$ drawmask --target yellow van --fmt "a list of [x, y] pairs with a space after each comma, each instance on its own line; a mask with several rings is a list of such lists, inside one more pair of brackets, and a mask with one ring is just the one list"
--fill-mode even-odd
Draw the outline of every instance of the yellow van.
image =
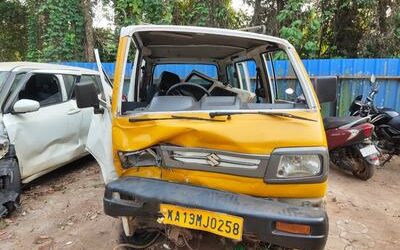
[[[328, 235], [328, 221], [324, 206], [324, 197], [327, 189], [328, 159], [327, 144], [317, 96], [301, 61], [292, 45], [284, 39], [241, 31], [211, 28], [179, 26], [140, 25], [126, 27], [121, 30], [113, 88], [112, 105], [98, 99], [96, 87], [88, 82], [78, 83], [75, 90], [79, 107], [94, 107], [95, 114], [88, 140], [88, 148], [100, 164], [105, 181], [104, 210], [107, 215], [121, 218], [123, 231], [121, 236], [132, 248], [143, 249], [165, 240], [179, 247], [192, 247], [205, 236], [221, 237], [218, 244], [242, 245], [272, 249], [323, 249]], [[316, 85], [323, 91], [323, 84], [331, 84], [325, 79]]]

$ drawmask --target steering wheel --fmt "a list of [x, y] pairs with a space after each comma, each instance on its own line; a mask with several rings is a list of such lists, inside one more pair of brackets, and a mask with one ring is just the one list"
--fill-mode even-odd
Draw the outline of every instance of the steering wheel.
[[187, 82], [183, 82], [172, 85], [168, 90], [167, 89], [166, 95], [172, 95], [187, 96], [191, 96], [197, 100], [197, 101], [201, 99], [204, 95], [210, 96], [210, 95], [209, 91], [202, 86], [198, 84]]

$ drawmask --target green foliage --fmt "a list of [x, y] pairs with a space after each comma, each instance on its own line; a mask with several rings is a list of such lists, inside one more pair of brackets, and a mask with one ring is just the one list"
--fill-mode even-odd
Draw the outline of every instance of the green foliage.
[[[243, 0], [254, 8], [254, 15], [250, 16], [232, 9], [232, 0], [90, 0], [94, 3], [101, 1], [105, 4], [114, 4], [116, 30], [95, 28], [94, 33], [94, 43], [101, 53], [104, 61], [114, 61], [120, 27], [142, 23], [188, 25], [228, 28], [233, 29], [246, 26], [265, 25], [267, 34], [286, 38], [295, 46], [302, 58], [366, 57], [400, 57], [400, 1], [394, 0]], [[85, 60], [89, 51], [87, 29], [92, 25], [84, 20], [89, 8], [83, 9], [83, 0], [0, 0], [0, 44], [0, 61], [15, 60], [52, 61]]]
[[55, 0], [44, 0], [41, 2], [32, 0], [28, 1], [29, 17], [28, 25], [29, 29], [28, 37], [29, 41], [28, 59], [36, 61], [61, 61], [84, 60], [84, 35], [84, 19], [80, 0], [65, 0], [61, 1]]
[[286, 39], [294, 45], [298, 49], [300, 56], [305, 57], [314, 58], [319, 56], [318, 51], [319, 53], [319, 32], [321, 25], [321, 20], [314, 8], [305, 4], [310, 1], [299, 0], [288, 0], [283, 10], [281, 10], [277, 16], [277, 19], [282, 26], [279, 32], [282, 38]]
[[117, 44], [118, 38], [115, 34], [111, 29], [100, 28], [96, 28], [94, 31], [95, 35], [95, 46], [99, 51], [99, 53], [103, 62], [111, 62], [115, 61], [115, 57], [117, 52]]
[[167, 24], [171, 22], [172, 16], [172, 7], [171, 5], [172, 1], [166, 0], [153, 0], [149, 1], [141, 0], [114, 0], [115, 13], [116, 17], [115, 20], [118, 27], [124, 26], [142, 23], [163, 24]]
[[234, 28], [241, 26], [241, 20], [244, 18], [243, 13], [239, 13], [235, 12], [231, 6], [231, 0], [212, 0], [208, 1], [186, 0], [179, 0], [175, 2], [173, 8], [173, 17], [172, 24], [183, 25], [206, 26], [211, 27]]
[[0, 0], [0, 42], [1, 46], [0, 49], [0, 61], [14, 61], [21, 60], [25, 59], [27, 43], [27, 29], [26, 8], [19, 1], [15, 0], [10, 1]]
[[232, 9], [230, 0], [212, 0], [208, 1], [190, 0], [150, 0], [115, 0], [114, 2], [116, 18], [116, 24], [118, 27], [142, 23], [161, 24], [193, 25], [200, 26], [222, 27], [231, 28], [238, 27], [243, 16]]
[[316, 0], [309, 1], [302, 0], [246, 0], [247, 3], [253, 6], [255, 10], [249, 25], [266, 25], [267, 34], [280, 36], [289, 40], [299, 51], [303, 58], [361, 57], [383, 57], [400, 56], [400, 2], [393, 0]]

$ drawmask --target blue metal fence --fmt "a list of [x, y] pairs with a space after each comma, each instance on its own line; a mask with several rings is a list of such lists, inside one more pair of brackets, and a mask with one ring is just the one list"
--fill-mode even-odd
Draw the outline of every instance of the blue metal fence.
[[[338, 75], [340, 79], [340, 83], [338, 96], [337, 113], [342, 116], [347, 114], [348, 107], [355, 96], [368, 93], [370, 87], [369, 82], [369, 77], [373, 74], [377, 76], [380, 85], [379, 92], [375, 98], [377, 106], [383, 106], [393, 108], [400, 111], [400, 59], [317, 59], [313, 60], [302, 60], [308, 72], [311, 77], [317, 76]], [[96, 63], [68, 62], [63, 62], [62, 64], [93, 69], [97, 69]], [[103, 63], [104, 70], [112, 77], [114, 73], [115, 67], [115, 63]], [[288, 69], [288, 65], [284, 62], [276, 64], [278, 68], [277, 72], [282, 72], [282, 75], [287, 75]], [[215, 68], [211, 66], [201, 65], [201, 71], [211, 75], [215, 74]], [[178, 68], [178, 65], [174, 65], [174, 72], [178, 72], [180, 75], [185, 76], [189, 73], [185, 67]], [[133, 65], [129, 64], [126, 71], [126, 76], [131, 75]], [[251, 77], [255, 77], [255, 67], [249, 67]]]

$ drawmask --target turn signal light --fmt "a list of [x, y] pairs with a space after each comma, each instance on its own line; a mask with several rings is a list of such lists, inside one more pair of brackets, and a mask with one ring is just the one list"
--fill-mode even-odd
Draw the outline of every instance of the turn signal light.
[[276, 224], [276, 229], [280, 231], [289, 233], [298, 234], [308, 235], [311, 234], [311, 227], [308, 225], [295, 224], [277, 221]]

